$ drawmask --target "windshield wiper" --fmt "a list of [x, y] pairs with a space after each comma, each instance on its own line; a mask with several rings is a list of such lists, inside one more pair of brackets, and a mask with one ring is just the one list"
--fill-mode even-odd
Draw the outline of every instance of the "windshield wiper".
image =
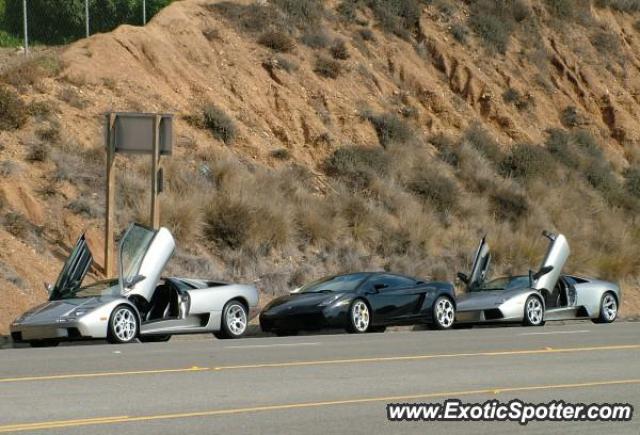
[[316, 291], [316, 293], [332, 293], [335, 291], [328, 289], [324, 289]]

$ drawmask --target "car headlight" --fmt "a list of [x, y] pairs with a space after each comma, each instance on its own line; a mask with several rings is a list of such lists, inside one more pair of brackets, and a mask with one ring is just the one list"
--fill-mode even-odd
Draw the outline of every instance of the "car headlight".
[[58, 322], [63, 322], [77, 319], [87, 314], [96, 308], [94, 307], [81, 307], [83, 308], [78, 308], [74, 310], [66, 315], [59, 318]]

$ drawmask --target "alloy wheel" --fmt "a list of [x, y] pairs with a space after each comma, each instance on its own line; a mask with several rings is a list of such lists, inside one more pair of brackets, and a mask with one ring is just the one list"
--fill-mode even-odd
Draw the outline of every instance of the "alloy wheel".
[[617, 314], [617, 303], [613, 295], [609, 293], [604, 296], [602, 304], [602, 313], [608, 322], [612, 322], [616, 318]]
[[538, 325], [542, 323], [543, 315], [543, 310], [542, 305], [539, 299], [535, 297], [531, 297], [527, 302], [526, 310], [526, 314], [530, 324], [533, 325]]
[[448, 298], [443, 297], [437, 302], [436, 307], [436, 317], [437, 321], [441, 326], [443, 328], [448, 328], [454, 323], [455, 313], [453, 305]]
[[137, 322], [134, 314], [129, 308], [121, 307], [114, 313], [113, 320], [113, 333], [118, 340], [122, 342], [128, 342], [134, 339], [137, 333]]
[[370, 320], [370, 316], [368, 307], [364, 301], [358, 299], [353, 306], [352, 311], [352, 318], [354, 327], [357, 332], [365, 332], [368, 328]]
[[242, 335], [246, 329], [247, 323], [247, 316], [244, 308], [239, 305], [235, 304], [231, 305], [227, 311], [226, 318], [226, 322], [229, 330], [235, 335]]

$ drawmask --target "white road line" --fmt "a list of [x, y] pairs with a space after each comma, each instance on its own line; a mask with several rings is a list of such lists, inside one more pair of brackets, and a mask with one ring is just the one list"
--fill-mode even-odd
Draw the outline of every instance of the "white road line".
[[317, 342], [301, 342], [299, 343], [282, 343], [259, 345], [243, 345], [229, 346], [225, 346], [224, 349], [247, 349], [262, 348], [285, 347], [308, 346], [313, 346], [322, 344]]
[[587, 333], [591, 331], [589, 330], [573, 330], [571, 331], [560, 331], [538, 332], [534, 332], [517, 334], [521, 336], [538, 335], [547, 335], [566, 334], [570, 334]]

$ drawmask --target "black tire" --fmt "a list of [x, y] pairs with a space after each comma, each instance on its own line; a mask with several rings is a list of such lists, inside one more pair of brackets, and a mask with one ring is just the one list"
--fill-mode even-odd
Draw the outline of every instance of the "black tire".
[[227, 302], [224, 307], [221, 322], [221, 330], [213, 333], [214, 336], [219, 339], [233, 339], [242, 337], [246, 331], [248, 326], [248, 315], [247, 308], [240, 302], [236, 300], [234, 300]]
[[350, 333], [365, 333], [370, 329], [372, 316], [371, 317], [369, 305], [362, 299], [358, 298], [353, 301], [349, 309], [346, 330]]
[[118, 305], [113, 311], [110, 317], [108, 326], [107, 341], [113, 344], [125, 344], [135, 341], [139, 334], [139, 321], [136, 314], [132, 308], [126, 305]]
[[34, 348], [53, 347], [55, 347], [59, 345], [59, 341], [54, 339], [46, 339], [42, 340], [37, 340], [29, 341], [29, 345]]
[[545, 324], [544, 317], [544, 306], [541, 299], [539, 297], [531, 295], [527, 299], [525, 303], [523, 317], [523, 326], [542, 326]]
[[432, 329], [439, 330], [444, 330], [449, 329], [455, 324], [455, 306], [451, 298], [444, 296], [439, 296], [435, 301], [432, 307], [432, 321], [430, 325]]
[[294, 336], [298, 335], [299, 331], [295, 330], [274, 330], [273, 333], [277, 336], [279, 337]]
[[615, 295], [612, 292], [608, 291], [602, 295], [600, 306], [599, 313], [598, 317], [591, 320], [595, 323], [609, 323], [613, 322], [617, 318], [618, 312], [618, 301]]
[[159, 342], [166, 342], [170, 340], [171, 339], [171, 335], [156, 335], [154, 336], [141, 336], [140, 335], [139, 340], [144, 343]]

